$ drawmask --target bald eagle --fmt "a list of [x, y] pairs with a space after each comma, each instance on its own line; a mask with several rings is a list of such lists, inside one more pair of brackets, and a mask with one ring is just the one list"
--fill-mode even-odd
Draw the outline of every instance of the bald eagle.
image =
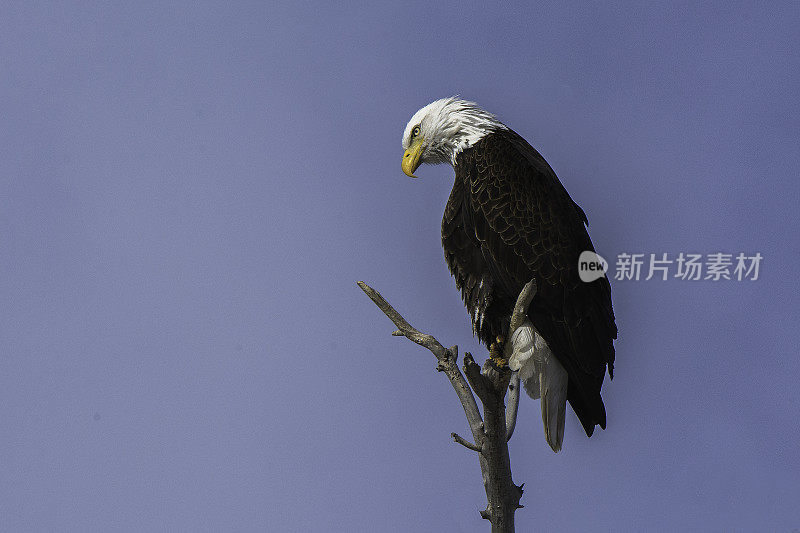
[[[512, 342], [508, 365], [518, 373], [529, 396], [540, 400], [546, 440], [554, 452], [561, 450], [567, 400], [590, 437], [596, 424], [605, 430], [606, 412], [600, 393], [606, 370], [613, 379], [614, 345], [617, 333], [609, 283], [605, 276], [587, 283], [579, 278], [579, 257], [583, 251], [595, 251], [585, 226], [589, 223], [583, 210], [573, 201], [547, 162], [526, 140], [474, 103], [454, 97], [435, 101], [416, 112], [406, 126], [403, 136], [403, 172], [412, 178], [420, 164], [450, 163], [455, 171], [455, 182], [444, 212], [441, 231], [445, 259], [470, 316], [474, 333], [488, 348], [497, 341]], [[525, 324], [514, 332], [507, 332], [515, 300], [525, 284], [534, 278], [537, 291], [528, 309]]]

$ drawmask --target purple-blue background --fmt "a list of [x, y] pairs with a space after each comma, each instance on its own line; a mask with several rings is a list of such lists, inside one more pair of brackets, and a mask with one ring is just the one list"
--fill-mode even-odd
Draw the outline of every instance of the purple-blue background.
[[497, 114], [543, 152], [575, 200], [586, 210], [597, 250], [612, 260], [620, 252], [760, 252], [764, 257], [759, 281], [611, 281], [620, 332], [615, 380], [604, 387], [609, 427], [587, 440], [570, 410], [563, 453], [553, 455], [543, 439], [538, 403], [524, 399], [511, 451], [515, 481], [527, 483], [519, 531], [788, 530], [800, 527], [798, 307], [797, 289], [800, 111], [799, 11], [797, 4], [640, 7], [639, 2], [623, 5], [508, 6], [398, 2], [387, 5], [130, 3], [111, 6], [16, 3], [0, 9], [0, 530], [487, 531], [477, 513], [486, 503], [475, 454], [449, 442], [450, 431], [468, 432], [459, 403], [428, 351], [389, 335], [393, 327], [354, 284], [360, 278], [372, 284], [418, 327], [464, 350], [478, 350], [440, 249], [438, 224], [453, 179], [450, 167], [422, 167], [418, 181], [401, 174], [401, 132], [412, 113], [433, 99], [459, 93]]

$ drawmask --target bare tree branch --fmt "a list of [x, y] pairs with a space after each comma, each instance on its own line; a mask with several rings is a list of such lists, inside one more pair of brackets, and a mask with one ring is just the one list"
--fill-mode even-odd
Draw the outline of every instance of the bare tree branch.
[[430, 350], [438, 360], [438, 369], [446, 374], [459, 398], [466, 415], [475, 442], [480, 443], [483, 437], [483, 421], [475, 399], [464, 377], [459, 370], [456, 362], [458, 351], [457, 345], [446, 350], [433, 336], [421, 333], [410, 325], [378, 292], [362, 281], [357, 284], [393, 323], [398, 327], [398, 331], [393, 333], [396, 337], [398, 332], [410, 340]]
[[509, 396], [508, 405], [506, 411], [506, 441], [509, 441], [513, 435], [516, 423], [520, 393], [520, 378], [518, 372], [513, 372], [508, 388], [509, 388]]
[[535, 279], [532, 279], [524, 286], [519, 295], [516, 302], [512, 316], [509, 331], [512, 332], [519, 328], [524, 322], [527, 317], [527, 310], [531, 302], [537, 291], [537, 285]]
[[[450, 436], [458, 443], [478, 453], [487, 499], [487, 508], [479, 514], [492, 523], [492, 533], [509, 533], [514, 531], [514, 516], [516, 509], [521, 507], [522, 486], [517, 486], [513, 483], [507, 442], [513, 432], [519, 384], [512, 388], [512, 400], [516, 397], [512, 415], [507, 415], [504, 400], [514, 373], [504, 364], [500, 365], [490, 357], [480, 369], [470, 353], [465, 354], [462, 374], [456, 363], [458, 348], [454, 346], [446, 349], [433, 336], [422, 333], [415, 329], [376, 291], [360, 280], [358, 285], [399, 329], [391, 334], [398, 336], [403, 336], [428, 349], [436, 356], [438, 362], [437, 369], [446, 374], [458, 396], [466, 415], [475, 443], [470, 443], [455, 433]], [[518, 299], [517, 307], [524, 303], [521, 313], [525, 313], [531, 298], [531, 283], [526, 285]], [[516, 308], [511, 322], [519, 327], [525, 316], [520, 320]], [[483, 403], [483, 418], [478, 410], [473, 391]]]
[[[511, 336], [524, 322], [527, 317], [527, 310], [537, 290], [536, 280], [533, 279], [524, 286], [517, 299], [512, 315], [508, 332], [509, 338], [505, 345], [505, 350], [504, 357], [509, 361], [512, 353], [512, 344], [510, 341]], [[509, 404], [506, 413], [506, 441], [510, 440], [513, 435], [516, 423], [520, 393], [520, 380], [518, 372], [514, 372], [509, 385]]]
[[[379, 293], [362, 281], [356, 283], [372, 300], [381, 310], [398, 328], [399, 333], [416, 343], [428, 349], [440, 360], [447, 358], [446, 350], [433, 336], [421, 333], [410, 325]], [[399, 336], [395, 331], [393, 335]]]
[[507, 365], [500, 366], [493, 359], [487, 359], [479, 375], [475, 376], [470, 372], [475, 382], [481, 377], [482, 385], [476, 384], [485, 394], [476, 391], [483, 403], [486, 440], [483, 455], [486, 459], [487, 465], [483, 470], [485, 487], [488, 503], [481, 515], [491, 521], [493, 532], [503, 532], [514, 531], [514, 514], [519, 505], [522, 494], [521, 486], [517, 486], [513, 483], [508, 452], [506, 421], [504, 398], [512, 373]]

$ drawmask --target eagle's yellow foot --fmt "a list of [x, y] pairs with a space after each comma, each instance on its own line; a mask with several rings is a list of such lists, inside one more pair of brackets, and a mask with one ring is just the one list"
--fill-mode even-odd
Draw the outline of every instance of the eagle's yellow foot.
[[504, 339], [501, 335], [496, 337], [496, 342], [492, 343], [489, 348], [489, 356], [498, 366], [502, 367], [507, 366], [507, 360], [503, 356], [504, 351], [503, 346]]

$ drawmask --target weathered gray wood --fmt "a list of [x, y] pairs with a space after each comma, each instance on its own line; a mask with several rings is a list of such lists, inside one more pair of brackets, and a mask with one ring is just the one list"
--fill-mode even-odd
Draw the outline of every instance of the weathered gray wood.
[[414, 328], [376, 291], [362, 281], [358, 281], [358, 285], [396, 326], [401, 334], [410, 340], [428, 349], [434, 354], [438, 361], [437, 369], [445, 373], [450, 381], [462, 405], [475, 441], [478, 446], [483, 437], [483, 422], [477, 405], [468, 384], [459, 370], [456, 362], [458, 350], [457, 346], [446, 349], [432, 336], [420, 332]]
[[[527, 316], [527, 310], [532, 300], [536, 293], [537, 288], [535, 280], [531, 280], [524, 286], [517, 299], [511, 319], [509, 329], [509, 334], [513, 332], [523, 324]], [[514, 372], [509, 385], [509, 400], [508, 407], [506, 411], [506, 440], [510, 440], [513, 435], [516, 423], [520, 393], [520, 379], [518, 373]], [[509, 360], [511, 353], [511, 343], [506, 341], [505, 350], [505, 359]]]
[[[519, 502], [523, 492], [522, 487], [513, 483], [507, 443], [514, 431], [519, 393], [519, 378], [504, 364], [500, 365], [492, 359], [487, 359], [482, 368], [476, 364], [471, 354], [465, 354], [463, 375], [457, 365], [457, 345], [446, 349], [433, 336], [419, 332], [408, 323], [382, 296], [363, 281], [358, 281], [359, 286], [398, 328], [392, 335], [405, 337], [431, 351], [438, 360], [437, 369], [446, 374], [458, 396], [473, 434], [474, 445], [455, 433], [450, 433], [454, 441], [478, 453], [487, 500], [487, 508], [479, 514], [492, 523], [492, 533], [509, 533], [514, 531], [514, 516], [516, 509], [522, 507]], [[512, 331], [524, 321], [526, 311], [536, 289], [535, 283], [529, 282], [521, 292], [511, 319]], [[504, 400], [510, 383], [514, 384], [509, 399], [514, 403], [507, 414]], [[483, 417], [481, 417], [473, 391], [483, 404]]]

